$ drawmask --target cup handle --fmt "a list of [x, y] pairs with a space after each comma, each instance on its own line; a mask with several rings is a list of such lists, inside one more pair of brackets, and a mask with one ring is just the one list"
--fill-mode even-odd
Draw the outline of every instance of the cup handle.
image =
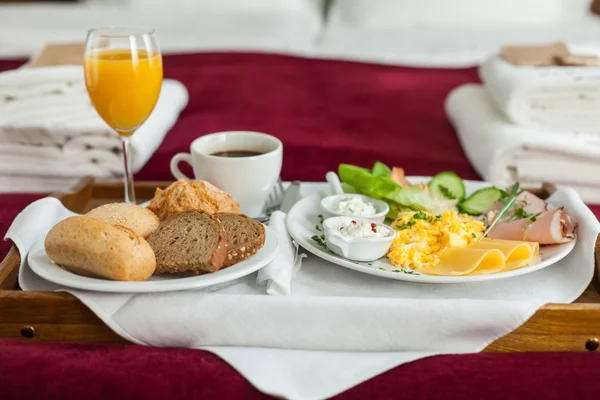
[[192, 179], [188, 177], [179, 170], [178, 164], [182, 161], [186, 162], [193, 167], [191, 154], [187, 153], [178, 153], [171, 159], [170, 164], [170, 169], [173, 176], [177, 179], [191, 180]]

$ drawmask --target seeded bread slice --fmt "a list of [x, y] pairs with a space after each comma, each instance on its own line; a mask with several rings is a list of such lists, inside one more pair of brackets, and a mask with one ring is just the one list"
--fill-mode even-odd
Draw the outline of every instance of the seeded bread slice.
[[228, 267], [246, 259], [254, 254], [263, 247], [265, 240], [265, 229], [263, 225], [257, 221], [243, 214], [225, 213], [218, 213], [213, 215], [220, 221], [228, 235], [230, 243], [230, 248], [223, 267]]
[[162, 274], [167, 273], [193, 272], [199, 274], [215, 272], [222, 268], [227, 256], [229, 248], [228, 236], [219, 220], [207, 214], [196, 211], [187, 211], [171, 217], [162, 223], [157, 230], [146, 239], [155, 253], [157, 264], [156, 273]]

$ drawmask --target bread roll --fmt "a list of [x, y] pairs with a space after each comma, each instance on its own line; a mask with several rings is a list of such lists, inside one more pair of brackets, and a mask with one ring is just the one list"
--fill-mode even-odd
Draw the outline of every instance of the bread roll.
[[82, 275], [120, 281], [145, 281], [155, 272], [156, 264], [154, 252], [146, 240], [128, 228], [114, 225], [92, 218], [84, 216], [77, 216], [65, 219], [54, 226], [49, 232], [45, 240], [45, 249], [49, 258], [56, 263], [67, 268], [73, 272]]
[[89, 217], [93, 218], [115, 225], [123, 226], [132, 230], [143, 238], [147, 238], [151, 233], [157, 229], [160, 223], [159, 219], [152, 211], [134, 204], [120, 203], [112, 203], [103, 205], [92, 210], [86, 214]]
[[231, 195], [219, 189], [208, 182], [199, 180], [190, 181], [186, 180], [178, 180], [164, 190], [157, 188], [154, 196], [147, 208], [154, 213], [163, 221], [174, 215], [187, 211], [199, 211], [211, 215], [215, 213], [240, 213], [239, 204], [234, 201]]

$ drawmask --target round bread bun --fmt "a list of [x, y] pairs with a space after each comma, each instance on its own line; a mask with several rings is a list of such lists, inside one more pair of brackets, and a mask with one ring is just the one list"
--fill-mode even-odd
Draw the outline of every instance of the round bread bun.
[[110, 224], [96, 219], [83, 216], [74, 216], [57, 223], [46, 236], [44, 244], [47, 255], [54, 262], [77, 274], [90, 277], [121, 281], [145, 281], [154, 273], [156, 266], [156, 261], [154, 253], [147, 241], [126, 227]]
[[146, 238], [159, 227], [160, 221], [158, 217], [151, 211], [135, 204], [119, 203], [111, 203], [97, 207], [86, 214], [86, 216], [109, 223], [110, 224], [123, 226], [131, 230], [144, 238]]

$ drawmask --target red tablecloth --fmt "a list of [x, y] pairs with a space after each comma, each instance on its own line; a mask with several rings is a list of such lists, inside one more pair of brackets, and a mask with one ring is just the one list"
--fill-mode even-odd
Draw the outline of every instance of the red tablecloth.
[[[416, 69], [335, 61], [313, 60], [263, 54], [197, 54], [164, 57], [165, 76], [184, 82], [190, 93], [190, 104], [153, 158], [135, 178], [147, 180], [170, 180], [169, 160], [176, 152], [187, 151], [192, 140], [205, 133], [236, 129], [257, 130], [278, 136], [284, 143], [283, 180], [319, 181], [341, 161], [369, 166], [376, 160], [404, 167], [408, 174], [427, 175], [450, 169], [465, 178], [478, 179], [465, 156], [443, 110], [443, 102], [449, 90], [463, 83], [477, 81], [476, 69]], [[229, 366], [215, 356], [201, 351], [154, 349], [131, 346], [39, 345], [0, 341], [0, 398], [40, 397], [47, 399], [124, 397], [133, 398], [261, 398], [259, 394]], [[479, 355], [435, 357], [398, 367], [346, 393], [342, 398], [441, 398], [453, 395], [460, 398], [502, 398], [512, 397], [578, 398], [596, 396], [600, 389], [600, 382], [592, 371], [600, 370], [600, 359], [589, 354], [569, 355]], [[39, 195], [1, 195], [0, 200], [0, 233], [4, 232], [17, 212]], [[17, 67], [19, 62], [0, 62], [0, 70]], [[2, 244], [0, 256], [4, 256], [9, 246]]]

